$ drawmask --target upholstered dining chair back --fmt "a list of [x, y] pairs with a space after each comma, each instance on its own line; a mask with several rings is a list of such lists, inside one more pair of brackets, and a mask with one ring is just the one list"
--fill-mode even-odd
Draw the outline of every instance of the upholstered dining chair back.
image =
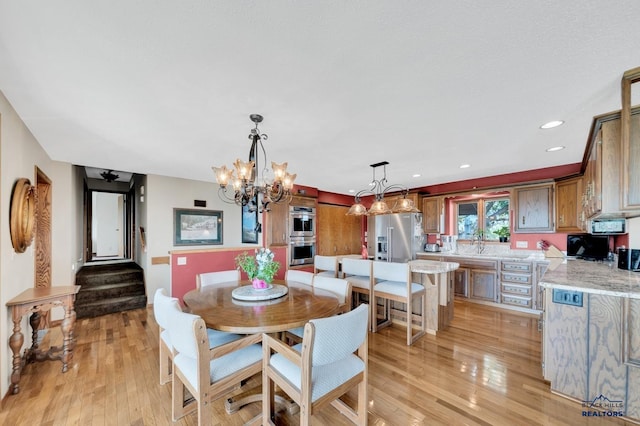
[[317, 275], [332, 277], [337, 278], [338, 276], [338, 256], [327, 256], [315, 255], [314, 258], [314, 274]]
[[342, 258], [341, 267], [343, 275], [343, 278], [351, 283], [353, 296], [352, 301], [353, 305], [360, 305], [361, 295], [367, 295], [369, 303], [371, 290], [374, 283], [373, 272], [373, 265], [372, 261], [367, 259], [348, 258]]
[[212, 425], [212, 406], [210, 402], [228, 393], [243, 381], [260, 372], [262, 365], [261, 334], [254, 334], [212, 348], [205, 323], [200, 316], [182, 312], [174, 312], [170, 317], [169, 331], [175, 350], [173, 362], [172, 413], [174, 422], [194, 410], [198, 410], [198, 425]]
[[309, 285], [312, 285], [314, 277], [314, 274], [310, 272], [292, 269], [288, 269], [285, 274], [285, 280], [289, 280]]
[[409, 280], [410, 271], [408, 263], [402, 263], [379, 261], [372, 261], [372, 270], [375, 278], [380, 281], [405, 282]]
[[352, 288], [350, 282], [344, 279], [330, 277], [318, 275], [313, 278], [313, 288], [329, 291], [336, 295], [339, 301], [340, 307], [340, 312], [346, 312], [351, 310], [351, 296]]
[[[413, 283], [409, 263], [402, 263], [378, 261], [373, 261], [373, 276], [375, 281], [371, 293], [371, 326], [374, 333], [379, 329], [391, 325], [391, 301], [404, 303], [407, 307], [406, 327], [407, 335], [407, 345], [410, 345], [426, 333], [427, 328], [426, 321], [426, 289], [421, 283]], [[413, 310], [413, 302], [417, 298], [420, 302], [420, 310], [418, 315], [420, 320], [418, 332], [413, 333], [413, 320], [416, 314]], [[384, 314], [383, 321], [378, 324], [378, 313], [377, 298], [384, 299], [383, 308]]]
[[196, 288], [199, 289], [203, 287], [219, 284], [227, 282], [231, 282], [240, 283], [240, 270], [226, 270], [224, 271], [220, 271], [197, 274], [196, 277]]
[[[346, 314], [325, 318], [312, 320], [305, 324], [303, 342], [291, 348], [273, 337], [265, 335], [263, 339], [263, 409], [262, 424], [271, 424], [274, 405], [274, 390], [276, 385], [300, 406], [300, 425], [309, 425], [311, 416], [329, 402], [352, 422], [358, 425], [367, 425], [368, 322], [369, 318], [367, 305], [363, 304]], [[355, 409], [343, 402], [340, 397], [356, 386], [358, 389]]]
[[177, 298], [167, 296], [165, 289], [159, 287], [154, 294], [153, 307], [154, 317], [158, 325], [159, 331], [159, 381], [161, 385], [171, 381], [172, 377], [171, 365], [174, 355], [174, 351], [170, 336], [168, 329], [170, 323], [171, 311], [182, 311]]

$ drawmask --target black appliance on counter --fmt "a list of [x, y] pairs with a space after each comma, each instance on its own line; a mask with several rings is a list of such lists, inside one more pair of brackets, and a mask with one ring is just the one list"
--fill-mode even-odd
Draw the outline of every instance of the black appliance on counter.
[[621, 269], [635, 271], [640, 271], [640, 249], [618, 249], [618, 268]]
[[593, 261], [598, 260], [606, 260], [610, 251], [609, 240], [609, 236], [603, 235], [579, 234], [569, 234], [567, 237], [567, 257], [570, 257]]

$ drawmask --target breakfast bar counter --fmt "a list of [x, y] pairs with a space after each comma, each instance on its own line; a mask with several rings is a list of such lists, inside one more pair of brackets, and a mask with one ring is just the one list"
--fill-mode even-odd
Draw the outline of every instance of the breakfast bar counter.
[[453, 318], [454, 312], [454, 296], [453, 291], [454, 280], [453, 271], [459, 268], [459, 264], [455, 262], [446, 262], [430, 260], [418, 259], [409, 262], [414, 282], [420, 283], [424, 285], [427, 294], [426, 309], [427, 332], [433, 334], [449, 325]]

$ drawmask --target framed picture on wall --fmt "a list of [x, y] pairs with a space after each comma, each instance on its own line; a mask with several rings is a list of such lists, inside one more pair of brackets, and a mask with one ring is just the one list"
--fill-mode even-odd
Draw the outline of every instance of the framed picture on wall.
[[258, 243], [258, 213], [257, 209], [251, 213], [249, 210], [249, 206], [242, 206], [242, 230], [241, 228], [242, 236], [242, 243]]
[[174, 208], [174, 245], [216, 245], [223, 244], [223, 212], [211, 210], [184, 209]]

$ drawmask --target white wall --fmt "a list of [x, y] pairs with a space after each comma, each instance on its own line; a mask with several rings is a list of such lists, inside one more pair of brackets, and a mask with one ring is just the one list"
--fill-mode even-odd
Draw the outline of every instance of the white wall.
[[[218, 185], [213, 182], [214, 178], [212, 174], [212, 182], [195, 181], [148, 174], [145, 189], [145, 201], [147, 212], [147, 266], [146, 275], [147, 295], [153, 295], [157, 288], [165, 288], [170, 294], [170, 266], [165, 264], [159, 265], [152, 265], [151, 258], [168, 255], [171, 250], [182, 250], [227, 247], [255, 247], [255, 244], [241, 244], [241, 207], [234, 204], [228, 204], [221, 201], [217, 195]], [[223, 245], [207, 246], [173, 246], [173, 208], [200, 209], [194, 207], [194, 200], [205, 200], [207, 207], [202, 210], [223, 210]]]
[[[17, 178], [25, 177], [35, 184], [35, 166], [39, 168], [52, 180], [52, 284], [56, 286], [73, 284], [75, 275], [73, 269], [76, 248], [68, 241], [77, 241], [76, 221], [77, 200], [72, 189], [76, 184], [76, 178], [69, 164], [52, 161], [32, 135], [0, 91], [0, 195], [0, 284], [0, 383], [0, 397], [4, 396], [9, 388], [12, 363], [12, 353], [7, 343], [14, 327], [5, 303], [34, 284], [34, 253], [32, 244], [24, 253], [16, 254], [12, 247], [9, 229], [10, 194]], [[25, 345], [30, 345], [30, 331], [25, 317], [22, 322], [22, 330], [25, 337]], [[61, 317], [61, 307], [53, 313], [53, 318]]]

